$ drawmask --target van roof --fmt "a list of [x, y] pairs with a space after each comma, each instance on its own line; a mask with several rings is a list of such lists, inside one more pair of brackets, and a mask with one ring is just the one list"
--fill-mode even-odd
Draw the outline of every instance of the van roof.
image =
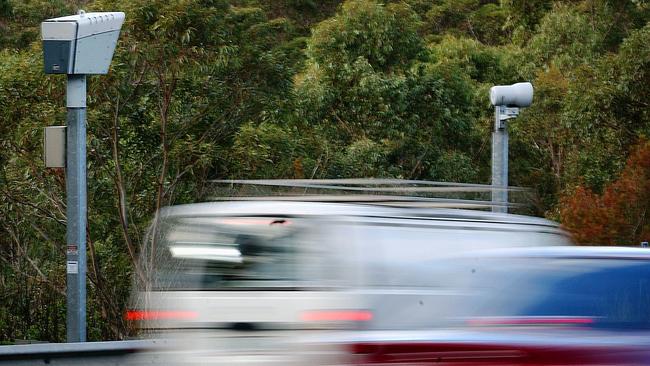
[[257, 199], [252, 201], [223, 201], [188, 204], [164, 207], [161, 211], [161, 216], [165, 217], [196, 216], [321, 216], [372, 217], [412, 218], [469, 221], [477, 221], [499, 223], [534, 225], [559, 228], [558, 224], [552, 221], [536, 217], [484, 211], [449, 208], [414, 208], [394, 207], [365, 203], [338, 203], [332, 202], [288, 201], [278, 200], [277, 196], [270, 200]]

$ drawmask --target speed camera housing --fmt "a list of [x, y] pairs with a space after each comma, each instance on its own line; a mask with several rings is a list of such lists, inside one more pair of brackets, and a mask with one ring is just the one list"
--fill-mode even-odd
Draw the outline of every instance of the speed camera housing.
[[49, 19], [41, 23], [44, 57], [44, 70], [46, 74], [106, 74], [108, 70], [125, 16], [123, 12], [104, 12], [86, 13], [82, 11], [76, 15]]
[[510, 85], [493, 86], [490, 90], [490, 101], [493, 106], [522, 107], [527, 107], [531, 105], [533, 98], [533, 87], [531, 83], [527, 82], [523, 82]]

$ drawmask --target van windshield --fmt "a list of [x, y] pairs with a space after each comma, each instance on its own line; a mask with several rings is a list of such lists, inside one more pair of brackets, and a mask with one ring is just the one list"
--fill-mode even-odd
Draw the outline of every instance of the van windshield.
[[252, 217], [181, 217], [162, 221], [156, 237], [156, 270], [152, 287], [158, 290], [191, 289], [201, 290], [212, 289], [292, 287], [298, 278], [296, 262], [297, 242], [304, 237], [305, 230], [294, 220], [286, 218]]

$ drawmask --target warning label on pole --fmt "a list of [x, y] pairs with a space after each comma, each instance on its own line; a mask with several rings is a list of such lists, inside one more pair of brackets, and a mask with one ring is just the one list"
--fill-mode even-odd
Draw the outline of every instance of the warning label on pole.
[[70, 274], [77, 274], [78, 272], [78, 261], [67, 261], [67, 273]]
[[68, 244], [67, 247], [67, 254], [73, 255], [77, 255], [78, 253], [78, 249], [77, 245], [73, 244]]

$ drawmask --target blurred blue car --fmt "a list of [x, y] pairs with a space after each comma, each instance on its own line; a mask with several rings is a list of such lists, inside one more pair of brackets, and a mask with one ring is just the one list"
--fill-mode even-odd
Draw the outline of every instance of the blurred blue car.
[[438, 365], [442, 364], [483, 365], [636, 365], [650, 364], [650, 252], [646, 249], [611, 247], [551, 247], [545, 248], [522, 248], [476, 253], [436, 262], [429, 265], [446, 273], [446, 282], [435, 280], [440, 289], [447, 289], [450, 296], [440, 297], [436, 312], [422, 322], [438, 330], [370, 333], [349, 340], [349, 348], [358, 364], [397, 364]]

